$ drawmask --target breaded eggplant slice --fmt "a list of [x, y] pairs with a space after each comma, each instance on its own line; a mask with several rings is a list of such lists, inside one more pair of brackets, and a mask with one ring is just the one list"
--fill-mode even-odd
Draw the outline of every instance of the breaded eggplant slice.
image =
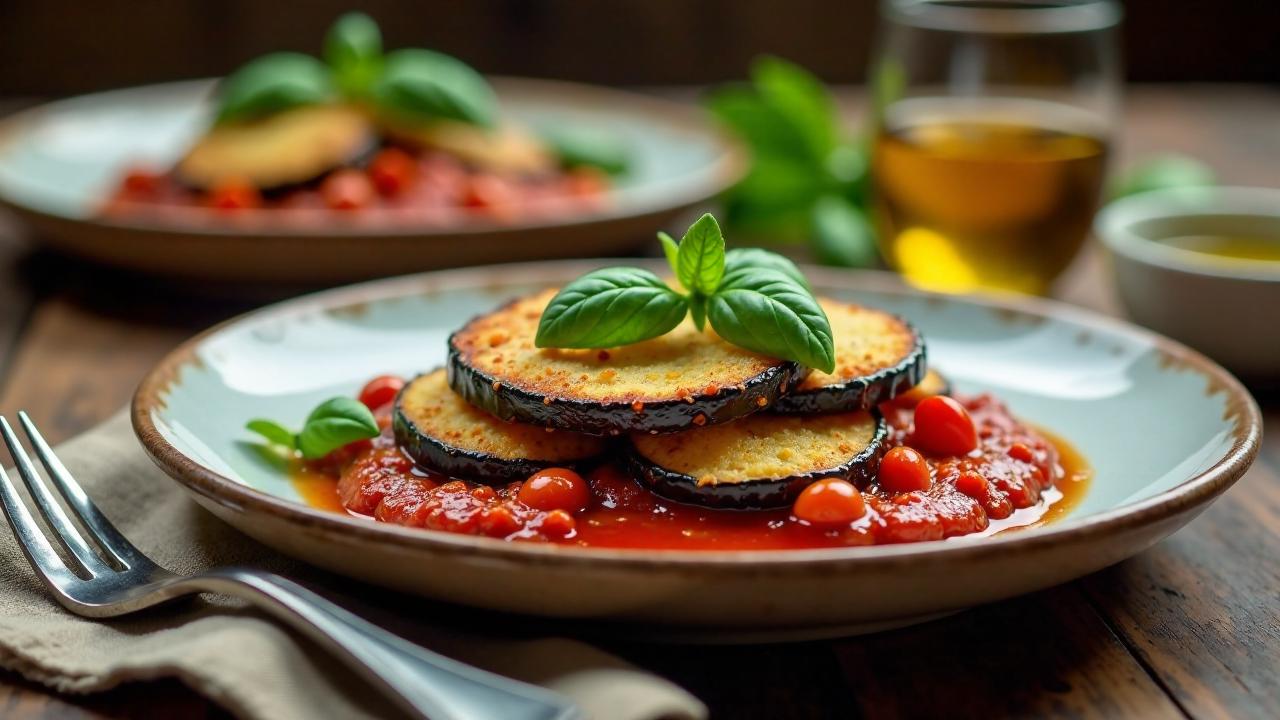
[[439, 121], [431, 124], [411, 126], [388, 125], [388, 135], [399, 142], [421, 149], [433, 149], [452, 155], [465, 163], [481, 170], [503, 174], [517, 174], [532, 175], [548, 173], [558, 169], [558, 160], [543, 141], [520, 125], [509, 122], [492, 129], [451, 121]]
[[808, 416], [790, 416], [762, 413], [728, 424], [665, 435], [632, 434], [627, 461], [630, 472], [660, 495], [679, 501], [720, 508], [771, 508], [788, 506], [804, 488], [819, 479], [837, 477], [865, 486], [872, 479], [886, 450], [887, 426], [876, 410]]
[[889, 400], [919, 383], [927, 370], [924, 342], [913, 327], [900, 318], [884, 311], [820, 297], [820, 303], [830, 322], [835, 343], [836, 367], [832, 373], [814, 371], [787, 396], [783, 398], [772, 408], [775, 413], [806, 414], [851, 411], [870, 408]]
[[536, 348], [534, 340], [541, 314], [557, 290], [551, 289], [514, 301], [489, 314], [477, 317], [449, 338], [449, 385], [469, 402], [501, 418], [555, 428], [597, 434], [618, 434], [629, 431], [672, 432], [734, 420], [770, 406], [799, 380], [806, 370], [797, 363], [768, 357], [728, 344], [709, 331], [699, 332], [689, 319], [666, 335], [643, 342], [605, 350]]
[[355, 164], [377, 148], [377, 137], [372, 124], [360, 109], [341, 105], [316, 105], [300, 107], [252, 121], [216, 125], [197, 141], [175, 168], [176, 177], [184, 184], [207, 191], [225, 181], [243, 181], [265, 190], [306, 182], [336, 168]]
[[393, 427], [398, 445], [418, 464], [446, 475], [485, 482], [503, 482], [526, 478], [534, 472], [549, 467], [572, 467], [603, 453], [607, 444], [603, 438], [564, 431], [548, 432], [545, 428], [502, 421], [468, 404], [448, 387], [445, 370], [441, 368], [417, 377], [404, 388], [395, 401]]

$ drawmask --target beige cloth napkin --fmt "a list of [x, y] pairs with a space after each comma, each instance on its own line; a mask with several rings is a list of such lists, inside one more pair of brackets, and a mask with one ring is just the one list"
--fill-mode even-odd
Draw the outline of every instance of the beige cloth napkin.
[[[97, 623], [62, 611], [40, 584], [7, 529], [0, 530], [0, 664], [60, 691], [82, 693], [106, 689], [125, 682], [173, 676], [243, 718], [296, 719], [401, 717], [380, 695], [315, 646], [237, 600], [209, 596], [132, 616]], [[123, 412], [93, 430], [59, 447], [58, 454], [89, 494], [132, 542], [162, 565], [183, 574], [210, 567], [234, 564], [270, 569], [296, 579], [407, 638], [466, 662], [557, 690], [574, 699], [589, 717], [605, 720], [701, 719], [707, 709], [694, 697], [673, 684], [581, 642], [562, 638], [533, 637], [512, 638], [511, 631], [527, 633], [536, 621], [497, 618], [505, 636], [453, 630], [459, 609], [401, 597], [388, 600], [383, 592], [312, 569], [253, 542], [198, 507], [143, 454]], [[361, 595], [378, 597], [377, 605], [360, 601]], [[438, 625], [427, 625], [435, 608]]]

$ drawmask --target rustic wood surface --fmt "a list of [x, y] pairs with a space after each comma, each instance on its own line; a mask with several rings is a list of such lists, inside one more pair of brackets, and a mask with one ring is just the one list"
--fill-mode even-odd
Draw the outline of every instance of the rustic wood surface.
[[[675, 648], [670, 646], [616, 645], [609, 648], [680, 683], [708, 702], [717, 717], [1009, 717], [1275, 718], [1280, 715], [1280, 393], [1259, 388], [1269, 433], [1257, 464], [1234, 488], [1183, 530], [1142, 555], [1074, 583], [913, 628], [863, 638], [767, 647]], [[211, 323], [250, 308], [262, 298], [209, 297], [33, 251], [0, 217], [0, 412], [27, 409], [56, 441], [85, 430], [125, 404], [139, 379], [167, 349]], [[1262, 87], [1136, 87], [1130, 97], [1121, 146], [1121, 162], [1162, 149], [1186, 152], [1212, 163], [1225, 183], [1274, 185], [1280, 176], [1280, 92]], [[25, 719], [227, 717], [174, 680], [129, 686], [90, 697], [57, 696], [13, 674], [0, 673], [0, 717]], [[1061, 284], [1060, 297], [1104, 312], [1119, 313], [1101, 261], [1091, 248]]]

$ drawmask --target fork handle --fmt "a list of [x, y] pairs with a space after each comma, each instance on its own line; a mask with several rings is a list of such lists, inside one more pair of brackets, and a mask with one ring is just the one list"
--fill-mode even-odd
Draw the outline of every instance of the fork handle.
[[400, 706], [417, 716], [440, 720], [475, 720], [485, 718], [520, 720], [568, 720], [582, 716], [569, 699], [552, 691], [481, 670], [422, 648], [370, 623], [292, 581], [270, 573], [238, 568], [227, 568], [180, 580], [177, 584], [198, 586], [202, 590], [235, 596], [250, 601], [322, 645], [367, 680], [385, 689]]

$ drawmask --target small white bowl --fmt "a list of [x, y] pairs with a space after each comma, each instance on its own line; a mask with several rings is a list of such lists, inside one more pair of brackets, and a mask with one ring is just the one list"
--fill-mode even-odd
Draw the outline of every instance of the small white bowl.
[[1101, 210], [1095, 222], [1095, 232], [1109, 251], [1120, 298], [1136, 322], [1199, 349], [1242, 377], [1260, 380], [1280, 379], [1280, 262], [1239, 259], [1209, 255], [1167, 244], [1162, 239], [1191, 235], [1229, 235], [1272, 238], [1280, 245], [1280, 189], [1227, 187], [1152, 191], [1116, 201]]

